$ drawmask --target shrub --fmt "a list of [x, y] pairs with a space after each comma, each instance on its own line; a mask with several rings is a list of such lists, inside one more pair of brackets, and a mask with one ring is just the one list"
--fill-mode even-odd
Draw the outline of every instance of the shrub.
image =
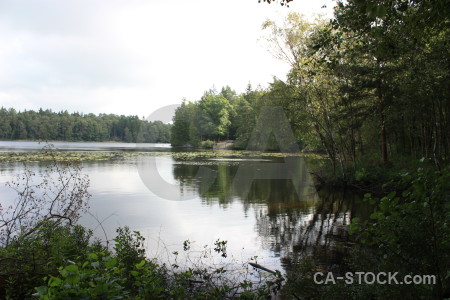
[[213, 148], [214, 142], [210, 140], [205, 140], [207, 141], [202, 141], [200, 147], [203, 148], [207, 149], [211, 149]]
[[40, 224], [32, 234], [18, 236], [6, 246], [0, 248], [0, 265], [2, 282], [0, 280], [0, 295], [6, 296], [12, 299], [24, 299], [30, 295], [36, 285], [40, 285], [44, 276], [55, 275], [58, 266], [65, 264], [69, 260], [84, 259], [91, 249], [100, 249], [102, 246], [97, 242], [91, 243], [92, 232], [81, 226], [58, 225], [54, 222], [48, 221]]

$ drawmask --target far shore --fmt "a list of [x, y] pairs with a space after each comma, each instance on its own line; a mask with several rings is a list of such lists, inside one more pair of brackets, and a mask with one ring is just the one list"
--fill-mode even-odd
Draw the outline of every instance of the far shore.
[[0, 140], [0, 142], [27, 142], [48, 143], [52, 143], [56, 142], [67, 143], [109, 143], [128, 144], [169, 144], [171, 143], [151, 142], [134, 142], [114, 141], [87, 141], [67, 140]]

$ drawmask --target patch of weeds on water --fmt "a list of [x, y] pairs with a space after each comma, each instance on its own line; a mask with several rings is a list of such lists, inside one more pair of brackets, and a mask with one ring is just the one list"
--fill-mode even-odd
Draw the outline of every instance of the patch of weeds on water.
[[151, 156], [155, 157], [166, 156], [170, 156], [177, 160], [184, 161], [192, 161], [202, 159], [210, 159], [225, 158], [236, 159], [262, 157], [268, 158], [300, 156], [304, 156], [309, 157], [314, 154], [294, 153], [257, 152], [256, 151], [230, 150], [220, 150], [216, 151], [206, 151], [184, 152], [105, 152], [89, 151], [85, 152], [63, 151], [59, 151], [11, 152], [6, 152], [0, 153], [0, 162], [30, 162], [53, 161], [69, 161], [73, 162], [90, 161], [99, 161], [123, 159], [130, 157], [136, 157]]

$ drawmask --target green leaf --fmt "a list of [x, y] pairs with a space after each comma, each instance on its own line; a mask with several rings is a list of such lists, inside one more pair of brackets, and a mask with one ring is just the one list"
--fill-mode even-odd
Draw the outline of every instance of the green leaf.
[[63, 269], [68, 272], [74, 273], [78, 272], [78, 266], [74, 264], [72, 264], [67, 266]]
[[366, 13], [370, 13], [375, 8], [375, 4], [371, 2], [367, 4], [366, 9]]
[[355, 219], [354, 217], [351, 221], [352, 223], [356, 223], [360, 222], [360, 218], [355, 217]]
[[370, 18], [373, 18], [377, 16], [377, 10], [376, 8], [372, 8], [371, 10], [367, 12], [367, 16]]
[[88, 259], [91, 260], [98, 260], [98, 255], [94, 253], [89, 253], [88, 255]]
[[395, 197], [396, 193], [394, 190], [393, 192], [389, 193], [386, 197], [386, 198], [391, 199], [393, 199]]
[[137, 264], [136, 265], [137, 270], [138, 269], [142, 269], [143, 265], [144, 266], [146, 262], [147, 261], [143, 260]]
[[106, 269], [107, 268], [111, 268], [117, 265], [117, 259], [115, 258], [111, 258], [105, 262]]
[[381, 5], [377, 7], [377, 15], [379, 18], [383, 18], [386, 15], [387, 11], [386, 7], [383, 5]]
[[52, 287], [56, 287], [61, 285], [62, 284], [62, 280], [61, 279], [56, 277], [52, 277], [49, 281], [49, 286]]
[[47, 295], [48, 293], [48, 287], [44, 286], [42, 286], [34, 288], [36, 289], [38, 295]]

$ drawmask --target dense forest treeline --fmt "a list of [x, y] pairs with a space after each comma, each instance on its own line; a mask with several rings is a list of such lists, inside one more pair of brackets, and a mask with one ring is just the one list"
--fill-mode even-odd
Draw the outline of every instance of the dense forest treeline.
[[109, 114], [90, 114], [70, 113], [63, 111], [58, 113], [41, 109], [37, 112], [30, 110], [19, 112], [12, 108], [8, 109], [2, 107], [0, 110], [0, 139], [7, 140], [52, 140], [75, 141], [111, 141], [134, 142], [148, 142], [152, 143], [157, 142], [165, 143], [170, 141], [170, 125], [162, 123], [161, 121], [150, 122], [140, 119], [136, 116], [129, 116]]
[[282, 24], [268, 20], [263, 25], [270, 50], [275, 56], [289, 63], [291, 67], [286, 83], [275, 78], [269, 88], [253, 90], [250, 86], [243, 94], [236, 94], [229, 86], [219, 91], [209, 90], [198, 101], [186, 102], [177, 110], [172, 129], [172, 145], [198, 145], [200, 141], [234, 139], [238, 148], [245, 148], [258, 120], [261, 108], [265, 106], [280, 106], [284, 109], [299, 146], [304, 149], [326, 152], [336, 169], [348, 163], [353, 163], [369, 156], [383, 164], [389, 164], [393, 157], [430, 157], [439, 168], [448, 160], [450, 153], [450, 50], [449, 1], [356, 1], [337, 2], [334, 19], [311, 22], [296, 13], [290, 13]]

